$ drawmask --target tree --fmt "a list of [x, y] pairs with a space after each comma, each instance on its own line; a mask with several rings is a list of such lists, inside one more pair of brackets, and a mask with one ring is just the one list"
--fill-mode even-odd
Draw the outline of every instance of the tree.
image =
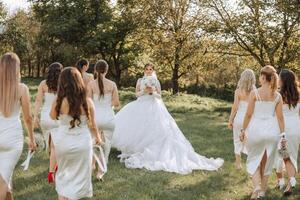
[[122, 72], [126, 71], [131, 65], [132, 67], [134, 61], [141, 49], [140, 45], [136, 43], [136, 39], [134, 36], [139, 25], [139, 21], [136, 17], [134, 1], [126, 0], [119, 0], [115, 6], [111, 8], [111, 13], [113, 13], [109, 21], [98, 24], [95, 28], [90, 30], [88, 36], [87, 51], [94, 55], [100, 54], [103, 59], [107, 60], [110, 66], [109, 71], [115, 80], [118, 87], [121, 87], [121, 78]]
[[216, 0], [208, 0], [200, 3], [202, 6], [204, 4], [208, 9], [210, 19], [207, 24], [207, 31], [221, 36], [225, 41], [237, 44], [240, 48], [251, 56], [262, 66], [269, 64], [276, 66], [279, 70], [296, 59], [299, 55], [300, 45], [297, 38], [299, 38], [299, 10], [296, 11], [297, 5], [288, 3], [282, 0], [240, 0], [238, 5], [234, 6], [228, 3], [228, 1]]
[[191, 0], [154, 0], [152, 1], [142, 1], [141, 5], [145, 23], [145, 35], [148, 39], [149, 46], [152, 54], [155, 60], [165, 66], [171, 68], [172, 78], [172, 83], [173, 95], [179, 92], [179, 79], [188, 72], [189, 69], [192, 65], [191, 61], [193, 56], [195, 56], [201, 47], [201, 40], [203, 33], [200, 28], [202, 21], [202, 11], [195, 1]]

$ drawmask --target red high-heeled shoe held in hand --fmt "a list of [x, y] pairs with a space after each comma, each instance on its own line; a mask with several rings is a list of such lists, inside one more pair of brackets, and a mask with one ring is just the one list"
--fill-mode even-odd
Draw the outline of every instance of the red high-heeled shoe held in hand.
[[54, 182], [55, 178], [54, 177], [54, 172], [48, 172], [48, 182], [49, 184]]

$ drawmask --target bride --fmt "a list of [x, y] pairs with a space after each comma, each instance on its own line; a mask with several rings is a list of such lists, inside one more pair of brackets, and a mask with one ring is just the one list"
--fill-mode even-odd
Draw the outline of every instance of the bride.
[[192, 172], [192, 170], [216, 170], [223, 165], [223, 159], [217, 158], [218, 159], [207, 158], [196, 153], [188, 140], [184, 136], [178, 127], [175, 121], [167, 110], [161, 98], [161, 89], [160, 84], [155, 75], [154, 69], [151, 64], [146, 64], [144, 70], [144, 77], [137, 80], [136, 90], [137, 100], [130, 103], [117, 113], [115, 120], [115, 128], [112, 145], [121, 151], [120, 158], [127, 168], [145, 168], [154, 171], [161, 170], [183, 174], [187, 174]]

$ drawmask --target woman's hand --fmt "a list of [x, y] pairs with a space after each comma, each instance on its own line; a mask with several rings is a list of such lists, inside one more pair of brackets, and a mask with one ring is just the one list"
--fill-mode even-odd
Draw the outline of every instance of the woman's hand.
[[35, 116], [34, 121], [34, 128], [40, 128], [40, 122], [39, 118], [36, 118]]
[[29, 144], [29, 150], [32, 152], [36, 151], [37, 147], [37, 145], [34, 139], [30, 139], [29, 142], [28, 146]]
[[99, 133], [98, 133], [96, 137], [95, 138], [95, 144], [98, 145], [104, 145], [104, 144]]
[[151, 87], [147, 87], [144, 89], [144, 93], [151, 94], [153, 93], [153, 88]]
[[228, 129], [233, 130], [233, 123], [234, 122], [230, 121], [228, 123]]

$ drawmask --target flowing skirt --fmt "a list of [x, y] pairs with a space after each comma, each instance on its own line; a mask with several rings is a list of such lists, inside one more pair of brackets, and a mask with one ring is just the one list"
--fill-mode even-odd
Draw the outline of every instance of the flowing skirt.
[[145, 168], [154, 171], [161, 170], [183, 174], [187, 174], [192, 172], [192, 170], [216, 170], [223, 165], [223, 159], [219, 159], [207, 158], [196, 153], [191, 145], [180, 130], [172, 117], [167, 110], [162, 100], [149, 95], [145, 95], [130, 103], [123, 108], [116, 116], [116, 125], [113, 137], [113, 146], [120, 150], [122, 153], [120, 156], [122, 162], [125, 162], [125, 166], [129, 168]]
[[8, 118], [0, 117], [0, 171], [0, 175], [4, 180], [8, 186], [10, 190], [12, 189], [11, 185], [11, 181], [14, 169], [21, 155], [23, 147], [23, 142], [24, 140], [23, 135], [23, 131], [21, 123], [19, 117]]
[[92, 177], [92, 139], [89, 131], [86, 126], [69, 129], [69, 125], [65, 126], [61, 126], [56, 130], [51, 132], [51, 136], [55, 149], [56, 157], [58, 166], [58, 170], [55, 177], [56, 185], [56, 189], [59, 195], [66, 197], [70, 199], [80, 199], [86, 197], [92, 197], [93, 193], [91, 175]]

